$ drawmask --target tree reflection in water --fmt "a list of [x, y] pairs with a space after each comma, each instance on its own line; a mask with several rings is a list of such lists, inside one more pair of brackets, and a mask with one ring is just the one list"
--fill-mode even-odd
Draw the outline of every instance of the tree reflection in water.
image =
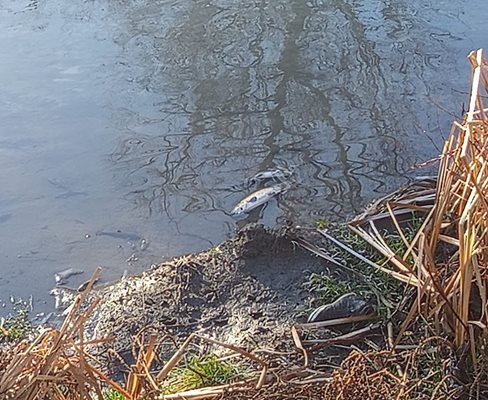
[[[451, 117], [447, 114], [438, 121], [431, 118], [436, 112], [435, 99], [447, 107], [460, 103], [460, 96], [449, 89], [449, 77], [454, 80], [466, 66], [464, 60], [450, 62], [453, 53], [464, 56], [465, 51], [456, 42], [462, 31], [458, 18], [462, 2], [453, 2], [440, 14], [436, 3], [392, 1], [371, 2], [341, 1], [274, 1], [234, 2], [226, 0], [133, 2], [128, 8], [125, 2], [113, 3], [113, 20], [126, 22], [120, 25], [121, 60], [133, 76], [132, 101], [124, 111], [125, 133], [112, 157], [130, 189], [126, 197], [151, 213], [163, 214], [178, 227], [189, 217], [197, 227], [212, 219], [229, 231], [234, 228], [227, 211], [248, 192], [247, 179], [259, 171], [279, 167], [295, 168], [294, 187], [278, 200], [279, 208], [271, 204], [264, 213], [265, 222], [286, 219], [309, 223], [319, 215], [334, 219], [354, 214], [370, 200], [405, 183], [415, 162], [430, 158], [438, 152], [435, 146], [443, 142], [438, 128], [447, 129]], [[254, 214], [251, 219], [258, 220], [263, 214]], [[205, 237], [205, 228], [197, 233]]]

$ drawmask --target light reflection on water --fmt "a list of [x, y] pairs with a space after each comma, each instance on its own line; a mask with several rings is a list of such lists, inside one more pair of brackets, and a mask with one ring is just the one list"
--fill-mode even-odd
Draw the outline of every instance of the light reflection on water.
[[[92, 270], [98, 263], [105, 267], [105, 280], [118, 278], [126, 268], [133, 274], [166, 257], [205, 248], [233, 235], [237, 223], [228, 214], [237, 201], [249, 193], [248, 178], [260, 171], [279, 167], [294, 169], [292, 190], [248, 218], [271, 225], [286, 221], [310, 225], [318, 218], [343, 219], [357, 212], [370, 200], [399, 187], [415, 174], [411, 167], [436, 155], [453, 116], [460, 116], [470, 73], [465, 57], [472, 48], [483, 47], [488, 28], [474, 5], [459, 1], [280, 1], [235, 2], [227, 0], [185, 1], [29, 1], [12, 0], [0, 2], [0, 45], [9, 56], [0, 58], [0, 160], [2, 193], [0, 197], [0, 298], [32, 294], [43, 301], [54, 283], [53, 272], [70, 267]], [[126, 240], [100, 233], [125, 233], [148, 240], [149, 248], [141, 250], [138, 240]], [[74, 285], [87, 278], [88, 273], [69, 282]]]

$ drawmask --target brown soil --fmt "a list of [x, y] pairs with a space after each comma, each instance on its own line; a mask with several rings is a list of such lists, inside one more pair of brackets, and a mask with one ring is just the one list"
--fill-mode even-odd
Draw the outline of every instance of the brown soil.
[[[304, 320], [309, 309], [311, 300], [303, 285], [310, 273], [323, 271], [328, 267], [325, 260], [315, 257], [295, 246], [285, 231], [271, 230], [255, 224], [240, 231], [235, 239], [224, 242], [220, 246], [198, 254], [179, 257], [164, 263], [141, 275], [123, 279], [109, 286], [94, 290], [93, 294], [102, 298], [87, 325], [87, 331], [92, 338], [111, 337], [115, 339], [107, 344], [93, 348], [91, 352], [99, 357], [114, 372], [120, 368], [118, 357], [107, 359], [107, 348], [113, 349], [128, 362], [131, 357], [132, 338], [142, 331], [151, 331], [161, 337], [169, 335], [180, 343], [192, 332], [203, 331], [206, 335], [231, 344], [236, 344], [248, 349], [265, 348], [276, 350], [291, 349], [293, 345], [290, 328], [293, 323]], [[173, 346], [161, 357], [166, 359], [176, 350]]]

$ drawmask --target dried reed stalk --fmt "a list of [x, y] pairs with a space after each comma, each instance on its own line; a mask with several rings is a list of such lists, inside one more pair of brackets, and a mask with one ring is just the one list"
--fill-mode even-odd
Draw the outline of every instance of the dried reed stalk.
[[[437, 181], [428, 179], [419, 186], [419, 182], [379, 201], [373, 207], [350, 223], [350, 228], [372, 246], [388, 258], [390, 265], [385, 272], [399, 280], [417, 287], [417, 301], [410, 311], [402, 331], [421, 313], [427, 320], [435, 314], [437, 331], [442, 334], [450, 334], [458, 349], [468, 342], [475, 349], [474, 336], [467, 333], [475, 329], [486, 335], [488, 323], [487, 295], [488, 259], [488, 114], [483, 102], [482, 90], [488, 93], [488, 65], [481, 49], [468, 55], [473, 70], [469, 110], [462, 123], [454, 122], [440, 158]], [[390, 225], [397, 230], [408, 250], [403, 254], [397, 255], [388, 246], [377, 226], [378, 220], [390, 220]], [[424, 217], [423, 223], [413, 239], [408, 241], [397, 218], [409, 212], [421, 213]], [[451, 246], [449, 259], [442, 258], [447, 246]], [[433, 182], [436, 188], [428, 187]]]
[[[151, 372], [152, 365], [157, 353], [157, 337], [151, 334], [146, 341], [144, 336], [134, 337], [137, 352], [135, 363], [130, 366], [125, 385], [121, 385], [90, 364], [88, 356], [85, 352], [85, 345], [105, 342], [109, 339], [84, 340], [84, 330], [86, 321], [97, 305], [100, 299], [96, 297], [89, 305], [84, 304], [101, 271], [98, 267], [85, 290], [77, 296], [60, 329], [49, 328], [45, 330], [30, 344], [23, 342], [13, 350], [14, 354], [6, 364], [6, 369], [0, 372], [0, 399], [11, 400], [71, 399], [90, 400], [95, 398], [104, 399], [102, 387], [111, 387], [127, 400], [145, 399], [150, 394], [170, 399], [174, 398], [203, 399], [210, 398], [229, 392], [261, 388], [266, 381], [268, 366], [261, 358], [239, 347], [196, 334], [191, 334], [158, 374]], [[166, 396], [162, 396], [162, 383], [184, 355], [191, 341], [196, 339], [223, 347], [258, 364], [262, 368], [259, 377], [240, 382], [195, 390]]]
[[[95, 298], [85, 311], [80, 310], [84, 301], [100, 273], [100, 268], [97, 268], [86, 288], [76, 299], [60, 330], [52, 329], [46, 329], [28, 346], [19, 347], [19, 350], [0, 375], [0, 398], [5, 399], [32, 400], [52, 397], [66, 398], [91, 399], [93, 392], [102, 399], [102, 393], [98, 377], [87, 367], [88, 363], [83, 348], [83, 332], [85, 321], [98, 303], [99, 299]], [[61, 384], [64, 391], [60, 391]]]

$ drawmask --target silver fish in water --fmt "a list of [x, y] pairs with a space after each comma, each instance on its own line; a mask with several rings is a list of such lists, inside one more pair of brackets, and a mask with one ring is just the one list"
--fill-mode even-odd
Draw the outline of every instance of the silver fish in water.
[[83, 274], [85, 272], [82, 270], [80, 270], [72, 268], [68, 268], [68, 269], [58, 272], [54, 274], [56, 283], [58, 284], [62, 284], [73, 275]]
[[240, 201], [234, 208], [231, 212], [232, 215], [236, 217], [240, 216], [245, 213], [247, 213], [261, 205], [266, 203], [275, 196], [288, 190], [289, 185], [284, 184], [275, 185], [258, 190], [252, 193]]
[[291, 171], [286, 170], [276, 169], [277, 170], [272, 170], [264, 171], [260, 172], [253, 176], [250, 180], [251, 183], [267, 180], [283, 181], [284, 180], [291, 175]]

